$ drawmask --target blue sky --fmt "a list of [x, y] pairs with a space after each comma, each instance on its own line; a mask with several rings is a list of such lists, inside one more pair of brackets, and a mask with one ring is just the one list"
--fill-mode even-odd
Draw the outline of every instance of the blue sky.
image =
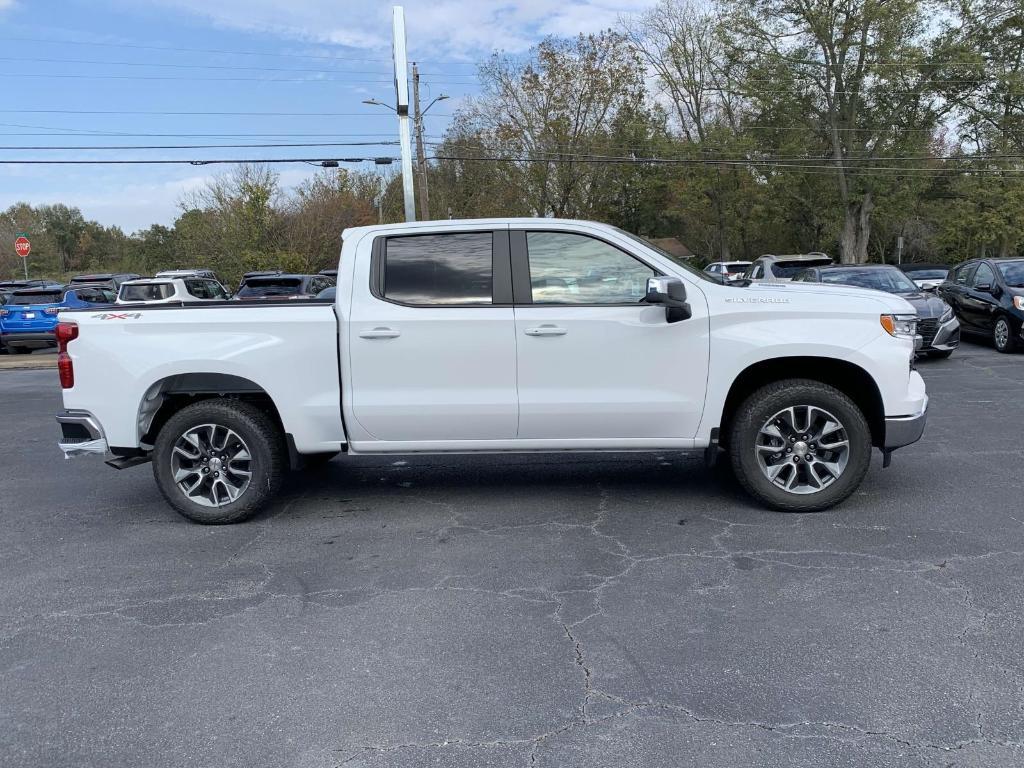
[[[338, 0], [66, 0], [61, 2], [0, 0], [0, 28], [4, 42], [0, 58], [4, 98], [0, 108], [0, 159], [246, 158], [398, 155], [394, 146], [132, 150], [24, 150], [17, 147], [394, 141], [396, 129], [392, 112], [360, 103], [370, 97], [392, 101], [390, 50], [391, 2]], [[613, 26], [619, 16], [649, 7], [653, 0], [521, 0], [512, 3], [477, 0], [407, 0], [408, 59], [419, 61], [427, 100], [443, 92], [454, 98], [434, 106], [426, 120], [427, 137], [440, 137], [460, 98], [475, 92], [475, 64], [494, 50], [523, 52], [546, 35], [572, 35]], [[33, 204], [61, 202], [80, 207], [86, 217], [130, 231], [174, 220], [179, 198], [225, 168], [214, 166], [0, 166], [0, 209], [22, 199]], [[277, 165], [283, 186], [291, 187], [316, 171], [308, 165]]]

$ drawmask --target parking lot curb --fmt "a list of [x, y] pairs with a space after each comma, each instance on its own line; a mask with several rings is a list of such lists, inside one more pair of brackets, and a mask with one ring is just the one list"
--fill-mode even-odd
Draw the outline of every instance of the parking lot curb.
[[0, 371], [9, 370], [31, 370], [52, 369], [56, 369], [56, 356], [48, 356], [43, 357], [27, 356], [23, 358], [0, 358]]

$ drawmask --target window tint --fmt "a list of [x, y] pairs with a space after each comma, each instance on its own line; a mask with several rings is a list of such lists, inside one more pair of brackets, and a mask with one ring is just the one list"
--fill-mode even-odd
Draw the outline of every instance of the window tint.
[[533, 303], [542, 304], [605, 304], [638, 303], [646, 294], [646, 280], [655, 275], [655, 270], [615, 247], [599, 240], [579, 234], [554, 232], [529, 232], [527, 242]]
[[238, 298], [266, 297], [289, 296], [300, 294], [302, 282], [301, 278], [284, 278], [254, 277], [247, 280], [237, 293]]
[[493, 268], [492, 261], [492, 234], [488, 232], [395, 237], [386, 240], [382, 291], [385, 298], [406, 304], [427, 305], [489, 304], [492, 300]]
[[995, 282], [995, 277], [994, 272], [990, 265], [986, 263], [980, 263], [974, 275], [972, 282], [973, 287], [986, 284], [991, 285]]
[[15, 293], [11, 298], [9, 303], [13, 305], [54, 304], [61, 303], [63, 294], [61, 292], [41, 292], [39, 293]]
[[999, 263], [998, 267], [1007, 285], [1013, 287], [1024, 287], [1024, 261], [1016, 261], [1012, 262], [1005, 262]]
[[156, 283], [154, 284], [139, 284], [135, 285], [127, 284], [122, 284], [119, 295], [122, 302], [153, 301], [167, 299], [173, 295], [173, 286], [169, 283]]

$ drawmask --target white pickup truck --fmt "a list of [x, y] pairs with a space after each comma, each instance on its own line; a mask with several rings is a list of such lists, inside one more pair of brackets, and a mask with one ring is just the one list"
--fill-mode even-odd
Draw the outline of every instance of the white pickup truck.
[[928, 399], [922, 379], [914, 369], [915, 318], [911, 305], [892, 294], [805, 283], [724, 284], [615, 227], [589, 222], [545, 219], [491, 219], [370, 226], [344, 231], [335, 301], [141, 305], [60, 313], [58, 362], [65, 410], [58, 415], [64, 453], [107, 453], [118, 469], [152, 460], [156, 483], [173, 508], [198, 523], [242, 521], [272, 499], [286, 470], [338, 455], [501, 452], [702, 450], [710, 463], [725, 448], [742, 487], [768, 507], [789, 511], [820, 511], [841, 502], [857, 488], [869, 466], [872, 446], [882, 449], [886, 466], [892, 450], [921, 438]]

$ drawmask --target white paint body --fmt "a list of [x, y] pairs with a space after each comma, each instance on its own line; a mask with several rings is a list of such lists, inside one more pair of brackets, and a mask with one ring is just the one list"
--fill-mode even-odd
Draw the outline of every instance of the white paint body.
[[[910, 368], [914, 342], [889, 336], [878, 322], [881, 314], [913, 314], [912, 306], [897, 296], [855, 288], [804, 283], [760, 283], [741, 288], [706, 280], [610, 226], [580, 221], [504, 219], [408, 223], [346, 230], [334, 304], [245, 305], [153, 310], [132, 307], [125, 318], [89, 311], [69, 313], [66, 319], [79, 323], [80, 336], [67, 347], [74, 363], [75, 387], [63, 391], [66, 409], [89, 411], [101, 425], [109, 446], [140, 447], [145, 400], [170, 376], [199, 373], [232, 375], [248, 380], [269, 394], [299, 453], [326, 452], [346, 446], [350, 453], [386, 453], [568, 450], [645, 450], [705, 447], [720, 424], [728, 391], [741, 372], [757, 362], [795, 356], [845, 360], [860, 367], [876, 381], [887, 418], [919, 415], [928, 403], [922, 378]], [[656, 306], [567, 306], [409, 307], [377, 299], [370, 292], [371, 247], [376, 236], [531, 227], [596, 235], [641, 259], [661, 273], [683, 279], [693, 315], [688, 320], [667, 324], [664, 309]], [[565, 331], [556, 335], [528, 335], [526, 331], [544, 327]]]

